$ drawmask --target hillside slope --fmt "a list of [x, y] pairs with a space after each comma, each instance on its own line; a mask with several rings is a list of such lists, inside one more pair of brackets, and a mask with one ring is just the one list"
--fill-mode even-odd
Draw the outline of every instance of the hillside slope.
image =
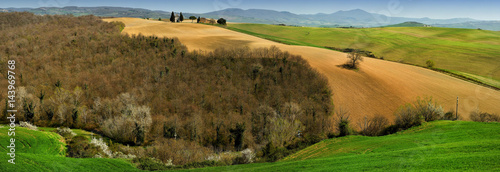
[[54, 132], [40, 131], [35, 131], [20, 127], [16, 127], [16, 149], [15, 164], [6, 163], [10, 158], [7, 154], [7, 146], [11, 137], [7, 135], [9, 127], [2, 126], [0, 129], [0, 152], [3, 156], [0, 156], [0, 171], [16, 171], [20, 172], [47, 171], [95, 171], [96, 168], [100, 171], [139, 171], [128, 162], [118, 159], [111, 159], [91, 158], [85, 159], [69, 158], [65, 157], [66, 153], [66, 145], [63, 138]]
[[260, 163], [225, 167], [196, 169], [192, 171], [367, 171], [445, 171], [449, 170], [468, 171], [495, 171], [500, 170], [498, 162], [500, 158], [500, 148], [497, 144], [500, 140], [500, 123], [486, 123], [455, 121], [435, 121], [396, 134], [378, 137], [352, 136], [325, 140], [296, 153], [277, 163]]
[[337, 66], [346, 62], [346, 54], [321, 48], [285, 45], [237, 32], [213, 26], [187, 23], [172, 23], [152, 21], [132, 18], [104, 19], [108, 21], [120, 21], [126, 23], [126, 28], [122, 31], [125, 33], [176, 37], [191, 50], [200, 50], [211, 51], [217, 48], [241, 47], [248, 46], [253, 48], [262, 47], [276, 46], [285, 51], [302, 56], [309, 64], [327, 77], [333, 93], [333, 100], [336, 107], [342, 107], [349, 110], [355, 122], [365, 116], [371, 116], [375, 114], [381, 114], [391, 119], [393, 118], [393, 112], [402, 104], [413, 101], [418, 96], [432, 96], [442, 104], [445, 110], [454, 109], [458, 95], [461, 101], [459, 112], [465, 117], [472, 111], [479, 107], [482, 111], [500, 112], [500, 92], [474, 84], [436, 72], [418, 67], [392, 62], [369, 58], [365, 58], [359, 71], [346, 70]]
[[491, 31], [465, 29], [412, 27], [418, 23], [402, 23], [396, 27], [378, 28], [353, 29], [331, 28], [287, 27], [258, 24], [231, 24], [229, 28], [234, 28], [249, 32], [281, 38], [294, 41], [301, 45], [312, 44], [321, 47], [352, 48], [365, 50], [373, 52], [378, 57], [383, 57], [388, 60], [398, 61], [425, 66], [426, 60], [432, 60], [436, 62], [436, 67], [445, 69], [465, 72], [486, 77], [490, 77], [500, 81], [500, 38], [500, 33]]

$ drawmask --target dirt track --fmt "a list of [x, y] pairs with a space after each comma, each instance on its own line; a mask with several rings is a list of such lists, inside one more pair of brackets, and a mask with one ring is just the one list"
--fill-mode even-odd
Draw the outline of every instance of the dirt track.
[[315, 68], [327, 77], [334, 94], [333, 99], [336, 107], [341, 107], [349, 111], [354, 122], [365, 116], [371, 116], [375, 114], [381, 114], [393, 120], [393, 113], [399, 106], [415, 100], [417, 96], [431, 96], [441, 104], [445, 111], [455, 109], [456, 97], [460, 97], [459, 113], [467, 119], [470, 112], [477, 108], [483, 111], [500, 114], [500, 92], [474, 84], [433, 71], [418, 67], [370, 58], [365, 58], [359, 71], [346, 70], [336, 66], [346, 62], [346, 53], [311, 47], [285, 45], [226, 29], [206, 25], [187, 23], [170, 23], [131, 18], [113, 18], [104, 21], [120, 21], [125, 23], [126, 27], [123, 32], [130, 34], [157, 35], [157, 36], [176, 37], [191, 50], [201, 50], [210, 51], [220, 47], [242, 46], [257, 47], [267, 47], [274, 45], [285, 51], [302, 56]]

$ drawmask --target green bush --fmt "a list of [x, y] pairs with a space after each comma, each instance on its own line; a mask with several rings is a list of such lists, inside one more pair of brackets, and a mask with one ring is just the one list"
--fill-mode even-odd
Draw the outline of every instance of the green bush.
[[347, 136], [348, 135], [352, 135], [354, 132], [352, 128], [350, 126], [350, 119], [349, 121], [350, 116], [347, 111], [342, 110], [344, 109], [340, 109], [336, 112], [337, 116], [337, 128], [339, 132], [339, 137]]
[[446, 112], [443, 117], [442, 119], [445, 120], [451, 120], [455, 119], [456, 115], [455, 117], [455, 112], [451, 111], [447, 112]]
[[68, 147], [68, 151], [67, 155], [68, 157], [79, 158], [91, 158], [95, 156], [99, 151], [99, 149], [89, 143], [88, 139], [83, 136], [76, 136], [69, 142]]
[[435, 62], [431, 60], [428, 60], [427, 59], [426, 64], [428, 68], [433, 68], [435, 66]]
[[67, 140], [74, 138], [72, 137], [76, 136], [76, 132], [75, 134], [70, 128], [65, 127], [61, 128], [59, 127], [54, 131], [57, 133], [62, 136], [66, 139], [69, 139]]

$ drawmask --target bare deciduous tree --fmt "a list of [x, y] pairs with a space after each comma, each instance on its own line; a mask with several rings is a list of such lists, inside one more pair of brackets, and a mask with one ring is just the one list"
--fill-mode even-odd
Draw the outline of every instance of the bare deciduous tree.
[[358, 52], [360, 51], [354, 51], [350, 52], [347, 56], [347, 57], [349, 60], [346, 66], [352, 69], [356, 69], [360, 66], [358, 66], [360, 61], [363, 61], [363, 56]]

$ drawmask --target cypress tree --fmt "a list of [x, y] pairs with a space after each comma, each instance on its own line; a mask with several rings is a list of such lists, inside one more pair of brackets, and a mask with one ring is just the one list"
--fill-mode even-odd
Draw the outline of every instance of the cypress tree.
[[182, 12], [180, 12], [180, 14], [179, 21], [182, 22], [183, 22], [184, 18]]
[[175, 22], [175, 15], [173, 11], [172, 12], [170, 19], [171, 22]]
[[197, 20], [197, 23], [200, 23], [201, 20], [200, 15]]

